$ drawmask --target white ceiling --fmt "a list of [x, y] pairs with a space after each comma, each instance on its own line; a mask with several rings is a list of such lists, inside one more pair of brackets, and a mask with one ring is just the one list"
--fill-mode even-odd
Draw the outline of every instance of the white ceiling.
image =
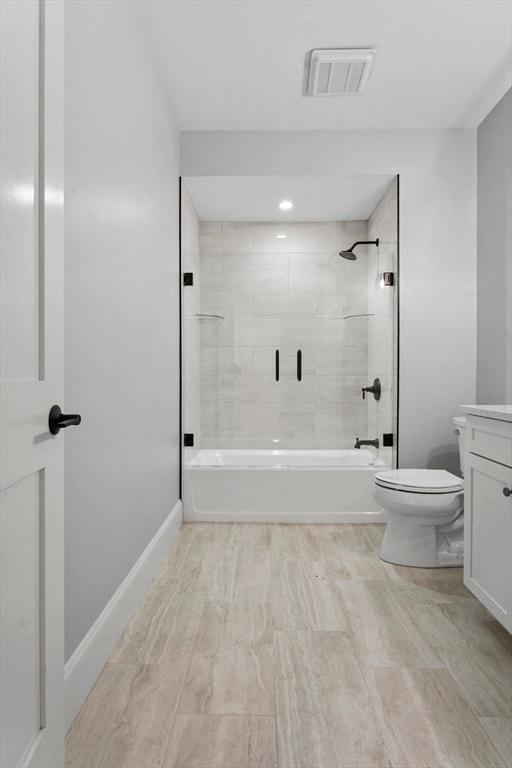
[[[187, 177], [184, 182], [194, 203], [199, 218], [203, 221], [256, 221], [269, 222], [367, 220], [394, 177], [382, 175], [362, 176], [311, 176]], [[277, 206], [282, 199], [290, 200], [294, 205], [291, 210], [283, 212]]]
[[[511, 85], [512, 2], [508, 0], [142, 0], [142, 12], [180, 130], [299, 130], [322, 129], [438, 129], [473, 126], [480, 122]], [[309, 52], [316, 48], [359, 48], [377, 48], [373, 74], [363, 94], [359, 96], [316, 98], [303, 96]]]

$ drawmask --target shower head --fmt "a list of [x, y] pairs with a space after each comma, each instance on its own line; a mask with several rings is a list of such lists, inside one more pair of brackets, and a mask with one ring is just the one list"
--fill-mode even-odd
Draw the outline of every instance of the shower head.
[[342, 258], [349, 260], [356, 260], [357, 258], [355, 254], [353, 253], [353, 249], [357, 246], [361, 244], [372, 244], [378, 247], [379, 243], [379, 237], [374, 241], [358, 241], [353, 244], [350, 249], [338, 252]]

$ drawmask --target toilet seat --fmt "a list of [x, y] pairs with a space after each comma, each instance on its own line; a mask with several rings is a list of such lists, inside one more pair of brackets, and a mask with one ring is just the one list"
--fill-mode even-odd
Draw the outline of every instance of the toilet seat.
[[463, 487], [462, 479], [444, 470], [406, 469], [377, 472], [374, 477], [375, 484], [383, 488], [403, 492], [423, 494], [447, 494], [462, 491]]

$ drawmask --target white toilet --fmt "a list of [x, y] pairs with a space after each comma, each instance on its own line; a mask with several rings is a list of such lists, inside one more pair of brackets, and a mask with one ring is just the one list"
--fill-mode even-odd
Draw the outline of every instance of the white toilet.
[[[463, 565], [463, 479], [444, 470], [400, 469], [375, 473], [373, 497], [388, 513], [388, 521], [379, 554], [382, 560], [401, 565], [431, 568], [440, 567], [455, 567]], [[461, 470], [463, 476], [463, 466], [465, 423], [465, 417], [453, 417], [452, 421], [458, 438]]]

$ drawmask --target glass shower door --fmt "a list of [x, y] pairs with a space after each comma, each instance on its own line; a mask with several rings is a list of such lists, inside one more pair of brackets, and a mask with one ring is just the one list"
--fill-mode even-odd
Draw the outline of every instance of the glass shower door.
[[[364, 435], [367, 427], [367, 408], [361, 397], [361, 388], [367, 384], [368, 356], [368, 319], [350, 322], [343, 318], [353, 310], [367, 310], [367, 267], [365, 263], [345, 263], [337, 253], [353, 235], [345, 233], [345, 222], [321, 222], [302, 225], [306, 243], [316, 246], [314, 251], [298, 250], [288, 252], [288, 281], [289, 285], [288, 314], [285, 325], [285, 340], [290, 366], [288, 393], [288, 445], [290, 449], [312, 451], [353, 448], [355, 437]], [[367, 222], [354, 222], [361, 227]]]
[[[283, 451], [286, 447], [287, 413], [287, 386], [284, 353], [284, 325], [288, 309], [288, 254], [275, 250], [276, 236], [274, 224], [218, 222], [215, 229], [209, 224], [208, 246], [201, 254], [201, 396], [203, 448]], [[275, 462], [283, 464], [283, 457], [275, 453]], [[208, 315], [220, 317], [217, 321], [208, 319]]]
[[[373, 321], [379, 312], [374, 299], [376, 255], [359, 248], [357, 261], [340, 259], [339, 251], [367, 238], [367, 221], [277, 224], [253, 223], [207, 223], [208, 236], [203, 238], [201, 257], [201, 294], [199, 319], [201, 331], [201, 414], [202, 448], [321, 451], [353, 448], [357, 437], [373, 438], [375, 401], [362, 398], [361, 390], [372, 382], [376, 370], [384, 369], [380, 356], [382, 328]], [[282, 465], [285, 457], [274, 453], [275, 463]], [[369, 370], [369, 345], [372, 364]]]

